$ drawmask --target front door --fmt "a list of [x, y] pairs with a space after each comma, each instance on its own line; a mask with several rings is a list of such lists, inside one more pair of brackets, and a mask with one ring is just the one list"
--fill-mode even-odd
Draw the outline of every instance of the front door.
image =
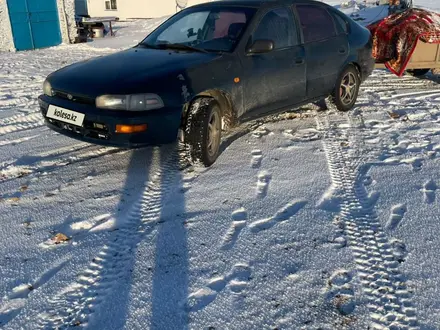
[[252, 44], [255, 40], [272, 40], [275, 48], [270, 52], [262, 54], [243, 54], [242, 61], [244, 76], [243, 82], [244, 104], [245, 113], [243, 119], [258, 117], [278, 109], [303, 101], [306, 93], [306, 68], [304, 47], [300, 45], [298, 31], [291, 10], [287, 7], [282, 7], [265, 13], [250, 38], [248, 45]]
[[333, 18], [327, 10], [320, 5], [310, 4], [297, 4], [296, 10], [301, 27], [307, 60], [307, 98], [312, 99], [330, 94], [333, 90], [335, 83], [349, 56], [349, 45], [346, 33], [340, 33], [336, 28]]
[[18, 50], [27, 50], [54, 46], [61, 43], [61, 37], [56, 0], [9, 0], [7, 1], [15, 47]]

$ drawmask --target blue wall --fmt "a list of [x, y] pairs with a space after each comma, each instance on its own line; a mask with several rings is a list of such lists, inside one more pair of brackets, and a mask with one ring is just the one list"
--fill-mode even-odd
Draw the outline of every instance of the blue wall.
[[28, 50], [59, 45], [62, 41], [61, 36], [57, 5], [55, 0], [7, 0], [8, 7], [12, 30], [15, 47], [18, 50]]

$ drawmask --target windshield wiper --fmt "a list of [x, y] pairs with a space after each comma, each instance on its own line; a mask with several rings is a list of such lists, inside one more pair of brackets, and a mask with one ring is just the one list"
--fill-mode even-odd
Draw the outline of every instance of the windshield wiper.
[[187, 50], [205, 53], [209, 53], [209, 52], [203, 49], [183, 44], [171, 43], [161, 43], [154, 46], [158, 47], [156, 48], [165, 49], [170, 49], [183, 50]]
[[155, 49], [159, 49], [161, 48], [156, 45], [144, 43], [141, 43], [136, 46], [137, 47], [141, 47]]
[[203, 49], [207, 52], [212, 53], [216, 53], [220, 55], [222, 55], [226, 52], [224, 50], [214, 49], [205, 49], [207, 48]]

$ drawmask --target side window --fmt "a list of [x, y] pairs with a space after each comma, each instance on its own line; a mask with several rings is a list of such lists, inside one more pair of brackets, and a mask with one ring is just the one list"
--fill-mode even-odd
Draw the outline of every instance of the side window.
[[231, 32], [235, 32], [235, 36], [237, 39], [246, 23], [247, 19], [245, 13], [240, 12], [223, 11], [219, 13], [218, 18], [215, 22], [215, 29], [214, 33], [213, 38], [221, 38], [230, 36]]
[[265, 15], [252, 35], [252, 41], [263, 39], [273, 40], [274, 44], [274, 49], [280, 49], [293, 46], [298, 44], [298, 40], [297, 33], [292, 14], [291, 14], [287, 8], [280, 8], [278, 9], [272, 10]]
[[338, 30], [342, 33], [348, 33], [349, 31], [348, 22], [342, 17], [338, 14], [337, 13], [333, 13], [333, 15], [335, 19], [336, 23], [338, 27]]
[[328, 39], [336, 35], [335, 26], [332, 16], [328, 13], [326, 9], [316, 5], [297, 5], [296, 7], [301, 25], [303, 33], [305, 43], [323, 40]]

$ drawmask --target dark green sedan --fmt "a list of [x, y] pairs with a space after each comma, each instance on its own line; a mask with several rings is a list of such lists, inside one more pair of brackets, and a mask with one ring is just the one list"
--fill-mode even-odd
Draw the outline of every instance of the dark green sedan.
[[339, 11], [321, 2], [305, 0], [275, 1], [228, 1], [210, 2], [185, 9], [168, 19], [135, 47], [113, 54], [73, 64], [50, 74], [44, 84], [44, 94], [39, 97], [41, 111], [49, 127], [70, 137], [93, 143], [124, 147], [134, 147], [172, 143], [180, 136], [187, 145], [192, 159], [207, 166], [214, 163], [219, 154], [221, 138], [224, 132], [244, 122], [322, 99], [330, 100], [338, 110], [349, 111], [356, 101], [360, 85], [372, 72], [375, 63], [371, 55], [372, 43], [370, 32]]

